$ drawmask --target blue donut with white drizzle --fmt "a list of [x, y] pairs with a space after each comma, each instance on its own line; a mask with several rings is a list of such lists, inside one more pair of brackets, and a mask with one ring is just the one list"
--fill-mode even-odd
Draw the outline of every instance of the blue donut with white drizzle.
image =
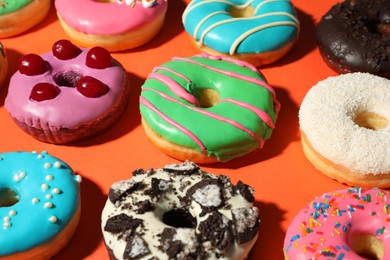
[[299, 31], [299, 22], [296, 16], [295, 10], [290, 0], [192, 0], [184, 12], [182, 18], [185, 29], [191, 36], [201, 50], [210, 54], [224, 56], [229, 56], [250, 62], [256, 66], [264, 65], [275, 61], [285, 55], [292, 47], [297, 39]]
[[80, 215], [80, 205], [79, 184], [82, 178], [75, 174], [71, 167], [63, 161], [44, 152], [40, 153], [20, 151], [0, 153], [0, 254], [0, 258], [3, 259], [19, 257], [23, 258], [36, 257], [43, 257], [48, 258], [57, 253], [69, 241], [77, 226]]

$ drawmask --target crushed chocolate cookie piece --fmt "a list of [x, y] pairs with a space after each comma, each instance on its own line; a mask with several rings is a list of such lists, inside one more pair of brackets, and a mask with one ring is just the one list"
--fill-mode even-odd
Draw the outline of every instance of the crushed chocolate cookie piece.
[[197, 173], [200, 173], [200, 169], [199, 166], [194, 163], [189, 161], [186, 161], [181, 164], [175, 164], [167, 165], [162, 168], [163, 170], [170, 173], [174, 173], [178, 175], [189, 175]]
[[104, 230], [115, 234], [129, 230], [134, 230], [140, 225], [143, 223], [143, 220], [134, 218], [123, 213], [116, 215], [108, 219], [105, 225]]
[[238, 181], [237, 185], [236, 186], [237, 189], [244, 198], [249, 202], [254, 202], [254, 195], [253, 197], [254, 192], [253, 188], [245, 184], [241, 181]]
[[139, 208], [135, 209], [135, 211], [137, 214], [144, 214], [146, 212], [153, 211], [155, 209], [155, 205], [149, 200], [143, 200], [145, 201], [140, 201], [136, 203], [136, 206]]
[[199, 246], [200, 245], [196, 233], [195, 229], [181, 228], [174, 229], [172, 228], [165, 228], [161, 235], [161, 250], [168, 254], [170, 259], [199, 259], [198, 256], [203, 255], [201, 250]]
[[204, 221], [200, 223], [198, 228], [201, 233], [204, 240], [210, 241], [213, 246], [222, 251], [226, 249], [230, 244], [233, 239], [232, 228], [232, 222], [225, 216], [218, 211], [215, 211]]
[[254, 207], [249, 208], [236, 208], [231, 210], [232, 215], [233, 219], [233, 224], [236, 237], [237, 244], [242, 244], [249, 241], [255, 237], [258, 232], [260, 222], [258, 208]]
[[126, 245], [126, 247], [123, 256], [124, 259], [138, 259], [150, 253], [150, 251], [146, 242], [141, 237], [136, 234], [132, 236], [130, 236], [128, 241]]
[[195, 184], [187, 190], [186, 196], [192, 199], [202, 206], [203, 209], [207, 208], [212, 209], [219, 208], [224, 202], [224, 200], [221, 188], [218, 179], [205, 179]]
[[143, 169], [137, 169], [132, 172], [132, 176], [142, 175], [146, 173], [145, 172]]
[[153, 178], [151, 180], [151, 189], [147, 190], [146, 193], [152, 197], [156, 197], [159, 198], [160, 196], [160, 195], [169, 190], [170, 186], [170, 185], [169, 181], [163, 179]]
[[109, 200], [114, 204], [119, 200], [137, 190], [144, 188], [144, 184], [141, 182], [137, 182], [131, 179], [127, 179], [129, 180], [124, 180], [116, 182], [111, 186], [108, 196]]

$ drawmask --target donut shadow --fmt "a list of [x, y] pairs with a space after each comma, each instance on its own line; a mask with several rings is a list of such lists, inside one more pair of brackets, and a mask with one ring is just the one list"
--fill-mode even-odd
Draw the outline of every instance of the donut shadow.
[[317, 45], [316, 37], [315, 36], [315, 32], [316, 28], [315, 21], [312, 16], [308, 14], [297, 8], [296, 7], [297, 16], [300, 23], [300, 32], [298, 36], [298, 39], [293, 48], [283, 57], [279, 60], [270, 64], [260, 67], [263, 68], [269, 68], [281, 66], [292, 63], [300, 59], [309, 53], [316, 49]]
[[156, 48], [166, 43], [182, 32], [184, 29], [181, 18], [183, 12], [186, 7], [185, 1], [181, 0], [170, 0], [168, 6], [167, 12], [166, 14], [164, 23], [161, 29], [154, 38], [145, 44], [136, 48], [119, 52], [120, 53], [124, 53], [141, 52]]
[[291, 143], [300, 139], [298, 117], [299, 106], [295, 103], [289, 95], [288, 91], [280, 87], [274, 87], [278, 101], [281, 103], [281, 109], [278, 116], [274, 130], [269, 140], [265, 141], [263, 149], [258, 149], [248, 154], [224, 163], [217, 163], [210, 166], [215, 168], [223, 168], [236, 169], [270, 159], [282, 153], [285, 148]]
[[96, 136], [77, 142], [69, 144], [65, 144], [68, 146], [85, 147], [106, 143], [119, 138], [125, 135], [129, 132], [136, 128], [141, 122], [141, 118], [139, 110], [139, 98], [141, 90], [141, 86], [144, 84], [145, 79], [139, 77], [134, 74], [127, 72], [128, 87], [130, 88], [129, 94], [129, 98], [127, 108], [118, 121], [113, 124], [110, 128]]
[[259, 201], [255, 201], [254, 205], [259, 208], [260, 221], [261, 219], [259, 233], [257, 241], [255, 245], [255, 249], [251, 259], [283, 259], [283, 246], [285, 234], [281, 227], [281, 223], [284, 219], [284, 215], [286, 212], [280, 209], [276, 204], [268, 203], [264, 203]]
[[102, 240], [101, 223], [101, 213], [106, 201], [107, 197], [94, 182], [84, 177], [80, 186], [81, 188], [80, 194], [81, 196], [81, 218], [75, 233], [68, 245], [53, 258], [55, 259], [84, 259], [94, 251], [98, 247]]

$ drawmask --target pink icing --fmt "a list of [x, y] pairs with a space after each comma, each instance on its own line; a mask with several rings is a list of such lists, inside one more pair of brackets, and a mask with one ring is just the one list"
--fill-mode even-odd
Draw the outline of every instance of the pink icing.
[[137, 0], [134, 5], [127, 4], [122, 1], [112, 2], [98, 2], [94, 0], [55, 0], [55, 6], [57, 11], [63, 20], [69, 25], [79, 31], [88, 34], [107, 35], [122, 34], [149, 23], [167, 9], [167, 0], [156, 0], [154, 4], [150, 7], [145, 7]]
[[[237, 122], [224, 117], [207, 111], [193, 106], [190, 106], [180, 102], [173, 98], [163, 93], [153, 89], [149, 88], [143, 88], [142, 91], [152, 91], [156, 93], [167, 100], [181, 105], [186, 107], [191, 110], [193, 110], [199, 113], [203, 114], [212, 118], [229, 124], [236, 128], [237, 128], [245, 132], [254, 138], [259, 142], [261, 148], [263, 146], [264, 142], [264, 140], [249, 129]], [[160, 115], [162, 114], [160, 111]]]
[[313, 201], [294, 218], [286, 234], [284, 245], [284, 250], [290, 259], [335, 259], [339, 260], [346, 259], [365, 259], [357, 254], [351, 246], [353, 240], [360, 234], [372, 235], [383, 242], [384, 249], [384, 256], [380, 259], [390, 259], [390, 248], [390, 229], [389, 192], [384, 190], [376, 189], [363, 189], [356, 187], [325, 193], [322, 197], [318, 197]]
[[[35, 76], [26, 76], [17, 71], [11, 78], [7, 96], [5, 100], [5, 107], [11, 115], [19, 121], [26, 122], [44, 130], [57, 130], [62, 127], [69, 128], [74, 128], [83, 123], [87, 123], [107, 113], [120, 99], [121, 95], [123, 95], [126, 78], [126, 74], [123, 68], [118, 62], [114, 61], [113, 66], [105, 69], [93, 69], [85, 65], [85, 60], [88, 50], [83, 48], [81, 54], [75, 58], [70, 60], [60, 60], [54, 57], [51, 51], [42, 55], [42, 58], [50, 64], [51, 69], [43, 74]], [[74, 71], [83, 75], [92, 76], [106, 84], [109, 88], [109, 92], [98, 98], [88, 98], [79, 93], [76, 88], [70, 87], [60, 87], [60, 93], [56, 98], [39, 102], [31, 101], [29, 97], [32, 89], [37, 83], [46, 82], [57, 85], [52, 77], [59, 73], [69, 72]]]
[[201, 148], [202, 152], [204, 152], [206, 151], [206, 147], [205, 146], [198, 137], [197, 137], [189, 130], [180, 124], [173, 120], [156, 108], [156, 107], [143, 97], [141, 95], [140, 99], [140, 103], [144, 105], [153, 111], [160, 116], [168, 123], [172, 125], [188, 136]]

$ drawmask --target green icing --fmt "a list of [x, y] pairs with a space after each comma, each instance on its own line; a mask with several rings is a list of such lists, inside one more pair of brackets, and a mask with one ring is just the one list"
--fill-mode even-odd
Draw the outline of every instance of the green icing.
[[[208, 156], [213, 156], [223, 162], [247, 153], [259, 147], [261, 143], [246, 132], [231, 125], [183, 106], [185, 104], [194, 107], [194, 105], [179, 97], [164, 83], [159, 80], [151, 78], [143, 84], [141, 96], [153, 104], [160, 111], [176, 122], [188, 129], [199, 138], [206, 148]], [[221, 99], [227, 98], [244, 102], [260, 109], [269, 115], [275, 124], [277, 114], [274, 107], [272, 94], [265, 88], [241, 79], [234, 78], [182, 60], [173, 60], [162, 65], [190, 79], [190, 84], [180, 77], [167, 70], [157, 70], [156, 73], [166, 75], [178, 83], [189, 93], [195, 96], [199, 89], [212, 89], [218, 92]], [[249, 129], [265, 141], [270, 137], [272, 130], [251, 110], [226, 102], [220, 102], [212, 107], [202, 109], [235, 121]], [[143, 118], [153, 130], [171, 142], [201, 151], [199, 145], [191, 138], [150, 109], [141, 102], [140, 109]], [[195, 56], [189, 59], [226, 71], [233, 71], [241, 75], [258, 79], [264, 81], [258, 73], [248, 68], [224, 61]], [[160, 91], [181, 102], [179, 104], [169, 101], [153, 91], [144, 90], [149, 88]]]
[[0, 15], [3, 15], [11, 13], [16, 11], [20, 9], [26, 5], [32, 2], [32, 0], [0, 0]]

